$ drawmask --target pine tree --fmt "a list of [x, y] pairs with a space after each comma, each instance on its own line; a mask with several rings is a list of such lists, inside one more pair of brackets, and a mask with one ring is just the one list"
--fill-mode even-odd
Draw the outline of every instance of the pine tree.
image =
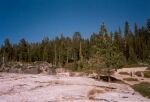
[[126, 58], [127, 62], [129, 58], [129, 37], [130, 31], [128, 22], [126, 20], [125, 24], [124, 35], [124, 54]]
[[114, 36], [114, 43], [117, 47], [118, 45], [118, 50], [121, 51], [123, 51], [123, 42], [121, 36], [121, 31], [119, 30], [120, 31], [115, 31]]
[[80, 43], [81, 39], [81, 34], [79, 32], [75, 32], [72, 39], [72, 42], [73, 46], [72, 44], [73, 48], [73, 55], [74, 61], [78, 61], [80, 59], [79, 56]]
[[100, 29], [99, 34], [103, 36], [107, 35], [107, 31], [104, 21], [100, 27]]
[[25, 39], [21, 39], [19, 43], [19, 61], [26, 62], [28, 61], [28, 44], [26, 40]]
[[147, 22], [147, 28], [150, 34], [150, 19], [148, 19]]
[[4, 54], [2, 54], [5, 58], [6, 61], [11, 61], [13, 56], [13, 52], [12, 45], [7, 37], [4, 41], [4, 46], [2, 48], [2, 53]]

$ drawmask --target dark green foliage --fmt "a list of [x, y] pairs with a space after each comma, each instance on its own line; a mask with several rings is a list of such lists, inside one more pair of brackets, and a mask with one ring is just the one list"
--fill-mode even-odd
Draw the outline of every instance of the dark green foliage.
[[141, 82], [143, 83], [133, 85], [132, 87], [133, 89], [141, 94], [146, 97], [150, 98], [150, 83], [146, 82]]

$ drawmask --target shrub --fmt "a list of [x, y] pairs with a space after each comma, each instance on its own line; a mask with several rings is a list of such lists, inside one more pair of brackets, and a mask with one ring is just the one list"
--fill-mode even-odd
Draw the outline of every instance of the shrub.
[[141, 94], [146, 97], [150, 98], [150, 83], [146, 82], [141, 82], [143, 83], [132, 85], [132, 87], [133, 89]]

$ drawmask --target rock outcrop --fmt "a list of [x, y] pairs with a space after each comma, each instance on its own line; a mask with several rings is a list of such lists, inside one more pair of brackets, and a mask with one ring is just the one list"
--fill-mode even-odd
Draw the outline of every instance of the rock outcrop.
[[53, 75], [33, 74], [26, 74], [6, 73], [0, 73], [0, 102], [150, 102], [150, 99], [148, 99], [140, 95], [133, 90], [130, 86], [125, 84], [109, 83], [101, 81], [97, 81], [93, 79], [85, 77], [79, 77], [61, 76]]

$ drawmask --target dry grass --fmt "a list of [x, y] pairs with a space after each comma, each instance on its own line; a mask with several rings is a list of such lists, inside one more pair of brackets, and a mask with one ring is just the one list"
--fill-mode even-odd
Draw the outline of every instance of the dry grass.
[[55, 84], [64, 84], [64, 81], [58, 80], [53, 80], [52, 83]]
[[100, 93], [104, 93], [104, 90], [95, 88], [91, 89], [87, 94], [87, 96], [90, 100], [94, 100], [97, 94]]

